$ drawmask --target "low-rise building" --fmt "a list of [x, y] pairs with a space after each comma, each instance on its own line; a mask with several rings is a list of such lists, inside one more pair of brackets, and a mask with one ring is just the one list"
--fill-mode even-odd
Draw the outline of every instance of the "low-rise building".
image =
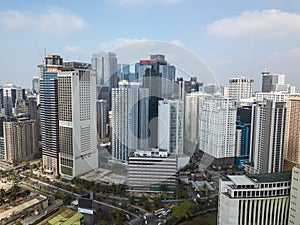
[[129, 157], [128, 172], [128, 184], [131, 191], [142, 192], [158, 192], [162, 191], [162, 185], [165, 185], [167, 192], [172, 192], [177, 186], [176, 172], [177, 172], [177, 154], [169, 154], [167, 150], [159, 149], [151, 149], [149, 150], [137, 150], [131, 153]]

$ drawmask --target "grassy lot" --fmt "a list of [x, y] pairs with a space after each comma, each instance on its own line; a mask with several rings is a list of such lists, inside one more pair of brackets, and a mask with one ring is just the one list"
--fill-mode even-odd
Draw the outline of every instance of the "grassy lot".
[[217, 223], [217, 212], [215, 212], [213, 213], [204, 215], [193, 218], [192, 220], [181, 223], [180, 225], [216, 225]]

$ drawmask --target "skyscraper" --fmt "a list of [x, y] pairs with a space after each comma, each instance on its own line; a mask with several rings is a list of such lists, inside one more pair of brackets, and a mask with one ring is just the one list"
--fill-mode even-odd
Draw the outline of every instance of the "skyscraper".
[[2, 103], [4, 110], [4, 115], [8, 117], [12, 116], [15, 111], [16, 103], [18, 99], [25, 100], [26, 98], [25, 93], [25, 89], [24, 89], [20, 87], [16, 87], [15, 85], [11, 84], [7, 84], [3, 86], [2, 91], [3, 96], [2, 99]]
[[[93, 54], [91, 62], [92, 69], [95, 70], [97, 79], [97, 85], [98, 87], [105, 86], [109, 87], [109, 100], [108, 98], [109, 109], [111, 109], [111, 94], [112, 88], [114, 88], [118, 87], [118, 78], [117, 73], [118, 69], [117, 64], [117, 58], [115, 53], [109, 52], [100, 52], [102, 53]], [[101, 95], [101, 93], [97, 93], [97, 95]], [[100, 87], [99, 91], [103, 90]]]
[[67, 179], [71, 179], [78, 176], [98, 168], [97, 132], [96, 123], [96, 75], [90, 68], [90, 64], [73, 62], [64, 63], [63, 71], [58, 74], [58, 101], [59, 105], [58, 109], [59, 115], [59, 145], [60, 149], [59, 160], [59, 167], [61, 176]]
[[149, 101], [148, 103], [149, 90], [145, 88], [142, 88], [141, 84], [136, 82], [130, 83], [123, 81], [119, 83], [119, 88], [113, 88], [112, 93], [112, 158], [123, 162], [127, 163], [130, 152], [137, 149], [147, 149], [148, 145], [148, 119]]
[[173, 93], [173, 82], [175, 79], [175, 67], [167, 63], [164, 55], [156, 54], [158, 55], [150, 55], [150, 60], [141, 60], [139, 67], [139, 80], [143, 82], [143, 88], [149, 88], [149, 121], [151, 121], [151, 128], [150, 126], [151, 133], [149, 143], [150, 147], [157, 147], [157, 143], [158, 139], [157, 135], [158, 123], [157, 125], [158, 109], [158, 101], [167, 98], [171, 98]]
[[42, 159], [44, 171], [51, 174], [56, 175], [59, 173], [58, 163], [59, 149], [59, 131], [58, 108], [58, 93], [57, 74], [60, 70], [62, 68], [63, 60], [60, 56], [56, 55], [49, 55], [44, 59], [44, 63], [38, 66], [40, 70], [41, 77], [40, 78], [40, 111], [41, 129]]
[[33, 77], [32, 80], [32, 93], [37, 94], [35, 93], [39, 93], [39, 77]]
[[271, 173], [280, 172], [283, 170], [284, 138], [286, 130], [285, 126], [286, 118], [286, 102], [278, 102], [271, 100], [266, 100], [253, 104], [252, 114], [250, 150], [250, 159], [254, 164], [254, 170], [259, 173]]
[[285, 74], [270, 74], [270, 72], [266, 70], [261, 73], [262, 75], [262, 92], [277, 92], [294, 93], [295, 91], [295, 87], [290, 85], [291, 84], [285, 84]]
[[201, 106], [204, 100], [210, 96], [211, 95], [209, 95], [205, 93], [195, 92], [196, 93], [191, 93], [186, 95], [185, 98], [185, 108], [184, 106], [185, 111], [184, 116], [185, 117], [184, 124], [184, 138], [186, 142], [189, 142], [194, 144], [194, 146], [198, 143], [199, 139], [199, 122], [201, 110]]
[[242, 76], [238, 77], [229, 79], [229, 96], [230, 98], [234, 98], [237, 102], [238, 101], [241, 99], [249, 98], [253, 96], [253, 87], [254, 81], [253, 79]]
[[97, 101], [97, 126], [98, 138], [100, 141], [104, 139], [108, 136], [108, 131], [107, 127], [108, 123], [108, 111], [107, 106], [108, 108], [107, 101], [105, 100], [101, 99]]
[[276, 91], [276, 85], [283, 85], [285, 81], [285, 75], [283, 74], [270, 74], [270, 72], [266, 70], [261, 73], [262, 75], [262, 92], [272, 92]]
[[251, 119], [252, 107], [250, 106], [241, 106], [243, 107], [238, 107], [237, 112], [236, 133], [236, 141], [235, 148], [236, 154], [235, 161], [235, 165], [240, 166], [246, 162], [249, 162], [250, 147], [251, 127]]
[[36, 120], [20, 119], [19, 120], [7, 122], [4, 122], [4, 138], [5, 160], [9, 163], [26, 161], [34, 159], [37, 157], [38, 149], [38, 142]]
[[212, 156], [216, 159], [214, 163], [217, 165], [233, 165], [234, 161], [235, 153], [235, 145], [236, 123], [236, 115], [237, 111], [236, 104], [234, 100], [235, 99], [225, 98], [221, 96], [213, 96], [204, 100], [201, 106], [201, 113], [199, 127], [199, 150]]
[[287, 113], [286, 122], [285, 143], [284, 148], [285, 152], [284, 155], [286, 160], [295, 164], [300, 164], [300, 111], [300, 97], [289, 97], [291, 98], [287, 98]]
[[175, 153], [178, 155], [183, 155], [183, 143], [184, 121], [184, 104], [183, 100], [171, 100], [165, 99], [159, 101], [158, 106], [158, 144], [159, 148], [166, 149], [170, 153]]

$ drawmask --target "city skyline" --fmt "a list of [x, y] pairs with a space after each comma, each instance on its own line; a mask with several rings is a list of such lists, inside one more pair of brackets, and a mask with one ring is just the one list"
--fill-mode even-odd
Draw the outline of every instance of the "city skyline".
[[[39, 75], [36, 65], [40, 63], [45, 53], [62, 55], [68, 61], [76, 60], [90, 62], [93, 53], [97, 53], [101, 51], [111, 51], [118, 46], [148, 40], [157, 40], [178, 45], [192, 51], [202, 59], [214, 73], [219, 83], [223, 85], [228, 85], [228, 78], [243, 75], [255, 79], [255, 90], [260, 88], [261, 81], [260, 72], [266, 67], [273, 73], [286, 74], [287, 83], [293, 83], [296, 87], [300, 86], [296, 78], [300, 70], [296, 63], [300, 59], [299, 37], [300, 3], [296, 1], [289, 1], [289, 4], [272, 0], [266, 1], [251, 1], [251, 3], [243, 3], [233, 0], [220, 3], [216, 1], [203, 3], [198, 1], [176, 0], [150, 1], [142, 0], [109, 0], [100, 2], [92, 1], [88, 4], [81, 2], [70, 2], [52, 1], [51, 4], [32, 1], [21, 3], [13, 1], [3, 3], [0, 8], [1, 49], [7, 54], [1, 56], [1, 65], [6, 76], [2, 75], [2, 83], [11, 83], [30, 88], [31, 77]], [[152, 52], [152, 54], [159, 54], [164, 52]]]

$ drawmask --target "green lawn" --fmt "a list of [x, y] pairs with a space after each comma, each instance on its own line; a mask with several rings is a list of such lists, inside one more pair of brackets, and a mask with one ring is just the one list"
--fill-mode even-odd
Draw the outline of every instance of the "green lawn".
[[213, 213], [204, 215], [193, 218], [192, 220], [181, 223], [180, 225], [217, 225], [217, 212], [215, 212]]

